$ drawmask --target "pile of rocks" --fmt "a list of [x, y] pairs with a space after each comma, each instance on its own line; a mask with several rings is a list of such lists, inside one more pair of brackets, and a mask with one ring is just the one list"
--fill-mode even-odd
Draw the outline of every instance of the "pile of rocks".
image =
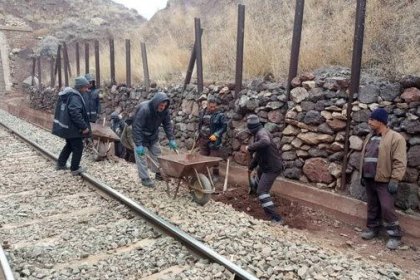
[[[148, 94], [144, 87], [132, 88], [114, 86], [105, 93], [103, 103], [104, 113], [108, 117], [117, 108], [126, 113], [130, 113], [139, 102], [151, 98], [157, 90], [166, 92], [170, 98], [176, 137], [181, 148], [190, 149], [193, 145], [198, 123], [198, 115], [202, 101], [211, 96], [217, 96], [221, 101], [221, 108], [229, 119], [229, 128], [223, 146], [236, 163], [247, 166], [249, 159], [245, 148], [251, 137], [246, 128], [246, 117], [250, 114], [257, 114], [264, 125], [272, 134], [274, 141], [282, 152], [285, 170], [283, 175], [288, 178], [313, 183], [320, 188], [334, 189], [340, 187], [341, 167], [344, 151], [348, 89], [350, 82], [350, 70], [343, 68], [330, 68], [303, 74], [293, 80], [290, 101], [287, 101], [285, 84], [262, 79], [253, 81], [235, 97], [233, 85], [220, 86], [214, 85], [206, 86], [201, 96], [197, 91], [195, 86], [188, 86], [185, 91], [179, 86], [158, 89], [154, 87]], [[360, 92], [353, 96], [349, 162], [346, 172], [351, 180], [348, 188], [351, 195], [359, 199], [365, 199], [365, 192], [357, 180], [360, 156], [364, 138], [370, 131], [367, 121], [371, 111], [379, 106], [384, 106], [389, 113], [389, 123], [392, 128], [402, 133], [407, 140], [408, 152], [408, 171], [401, 188], [397, 205], [404, 209], [415, 209], [419, 207], [420, 190], [419, 186], [420, 144], [420, 88], [420, 78], [411, 77], [395, 82], [369, 76], [362, 76]], [[33, 99], [35, 108], [44, 108], [50, 106], [53, 100], [44, 93]], [[162, 144], [166, 144], [162, 133]]]

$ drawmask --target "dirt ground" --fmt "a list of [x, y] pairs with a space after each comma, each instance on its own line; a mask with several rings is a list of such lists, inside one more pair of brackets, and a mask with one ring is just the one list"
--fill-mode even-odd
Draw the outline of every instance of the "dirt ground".
[[[273, 194], [272, 197], [279, 213], [285, 218], [286, 226], [299, 230], [303, 233], [322, 246], [327, 246], [343, 252], [353, 253], [357, 253], [372, 260], [378, 260], [395, 264], [403, 270], [408, 271], [416, 270], [420, 272], [419, 266], [420, 260], [420, 240], [404, 236], [402, 245], [399, 250], [393, 251], [386, 249], [385, 244], [387, 239], [383, 233], [378, 239], [370, 241], [364, 241], [359, 237], [362, 227], [351, 223], [321, 210], [312, 208], [283, 198]], [[244, 212], [256, 218], [267, 220], [265, 214], [260, 205], [256, 195], [248, 195], [247, 187], [241, 186], [236, 186], [228, 189], [225, 193], [220, 192], [213, 195], [213, 199], [233, 206], [236, 210]]]

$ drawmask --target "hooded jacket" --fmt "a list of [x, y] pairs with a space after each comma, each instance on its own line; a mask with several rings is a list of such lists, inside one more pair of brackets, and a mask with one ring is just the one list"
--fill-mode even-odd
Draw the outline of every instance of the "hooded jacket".
[[248, 151], [254, 154], [250, 164], [249, 169], [253, 170], [258, 165], [263, 173], [277, 173], [282, 171], [283, 167], [281, 154], [272, 140], [272, 136], [266, 129], [261, 126], [251, 131], [254, 135], [254, 139], [253, 143], [248, 146]]
[[[136, 146], [146, 146], [151, 145], [157, 142], [158, 140], [159, 127], [162, 125], [166, 134], [167, 138], [174, 141], [173, 128], [171, 123], [169, 107], [170, 101], [166, 94], [162, 92], [158, 92], [151, 100], [145, 101], [140, 104], [134, 118], [133, 125], [133, 138]], [[165, 101], [169, 104], [166, 107], [163, 112], [158, 112], [157, 109], [160, 103]]]
[[52, 132], [53, 134], [65, 139], [76, 138], [80, 138], [85, 137], [90, 135], [83, 135], [81, 132], [87, 128], [91, 131], [89, 120], [82, 95], [76, 90], [70, 87], [66, 87], [63, 91], [59, 93], [59, 99], [58, 99], [55, 111]]

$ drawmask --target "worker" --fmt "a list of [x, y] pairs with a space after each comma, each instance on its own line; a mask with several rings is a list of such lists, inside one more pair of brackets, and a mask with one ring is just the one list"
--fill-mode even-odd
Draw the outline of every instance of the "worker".
[[280, 153], [272, 139], [272, 135], [261, 124], [257, 115], [251, 114], [247, 119], [247, 127], [250, 133], [254, 136], [254, 140], [250, 145], [246, 147], [247, 151], [251, 154], [252, 159], [249, 166], [248, 172], [252, 173], [257, 166], [258, 168], [258, 186], [256, 191], [262, 207], [269, 219], [273, 222], [280, 225], [284, 224], [284, 220], [277, 212], [271, 196], [270, 191], [275, 180], [280, 174], [283, 168], [282, 158]]
[[402, 233], [394, 205], [395, 198], [398, 188], [398, 184], [402, 179], [406, 171], [407, 162], [406, 147], [406, 141], [402, 135], [394, 131], [387, 126], [388, 120], [388, 114], [386, 110], [382, 108], [377, 108], [371, 114], [369, 118], [368, 123], [373, 132], [368, 135], [365, 140], [362, 152], [362, 157], [360, 165], [361, 175], [361, 184], [366, 187], [367, 201], [367, 229], [361, 233], [361, 237], [366, 240], [374, 239], [378, 234], [382, 225], [382, 218], [384, 222], [383, 224], [389, 237], [386, 246], [389, 249], [394, 250], [398, 248], [401, 242]]
[[[157, 158], [161, 153], [159, 142], [159, 127], [162, 126], [169, 141], [169, 148], [176, 151], [177, 147], [173, 132], [173, 126], [171, 122], [170, 111], [169, 109], [170, 101], [166, 94], [162, 92], [157, 92], [152, 99], [142, 102], [139, 106], [135, 115], [133, 123], [133, 138], [136, 146], [135, 151], [135, 158], [142, 185], [148, 187], [154, 187], [155, 183], [151, 179], [149, 175], [145, 156], [147, 154], [156, 163], [158, 162]], [[156, 166], [152, 165], [156, 180], [163, 180], [162, 176]]]
[[[198, 137], [199, 148], [200, 154], [206, 156], [210, 156], [223, 157], [221, 149], [223, 136], [227, 129], [227, 122], [224, 113], [220, 111], [218, 107], [219, 103], [220, 103], [218, 99], [212, 97], [207, 100], [207, 106], [201, 111], [199, 116]], [[213, 181], [217, 181], [219, 177], [219, 170], [216, 166], [212, 171], [213, 175]]]

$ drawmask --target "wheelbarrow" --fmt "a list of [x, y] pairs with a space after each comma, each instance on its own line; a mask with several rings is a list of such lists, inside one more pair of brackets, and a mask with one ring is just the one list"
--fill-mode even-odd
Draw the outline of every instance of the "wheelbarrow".
[[169, 179], [173, 178], [177, 179], [176, 187], [174, 197], [175, 199], [177, 195], [182, 180], [186, 183], [192, 196], [193, 201], [201, 205], [205, 205], [210, 199], [215, 190], [215, 186], [212, 180], [210, 169], [210, 167], [218, 166], [222, 158], [206, 156], [188, 153], [182, 154], [177, 153], [158, 157], [160, 172], [167, 185], [167, 192], [169, 196]]
[[120, 139], [116, 133], [109, 127], [95, 123], [91, 123], [92, 135], [93, 143], [92, 148], [95, 154], [95, 161], [105, 160], [108, 156], [111, 148], [112, 143], [115, 141], [119, 141]]

